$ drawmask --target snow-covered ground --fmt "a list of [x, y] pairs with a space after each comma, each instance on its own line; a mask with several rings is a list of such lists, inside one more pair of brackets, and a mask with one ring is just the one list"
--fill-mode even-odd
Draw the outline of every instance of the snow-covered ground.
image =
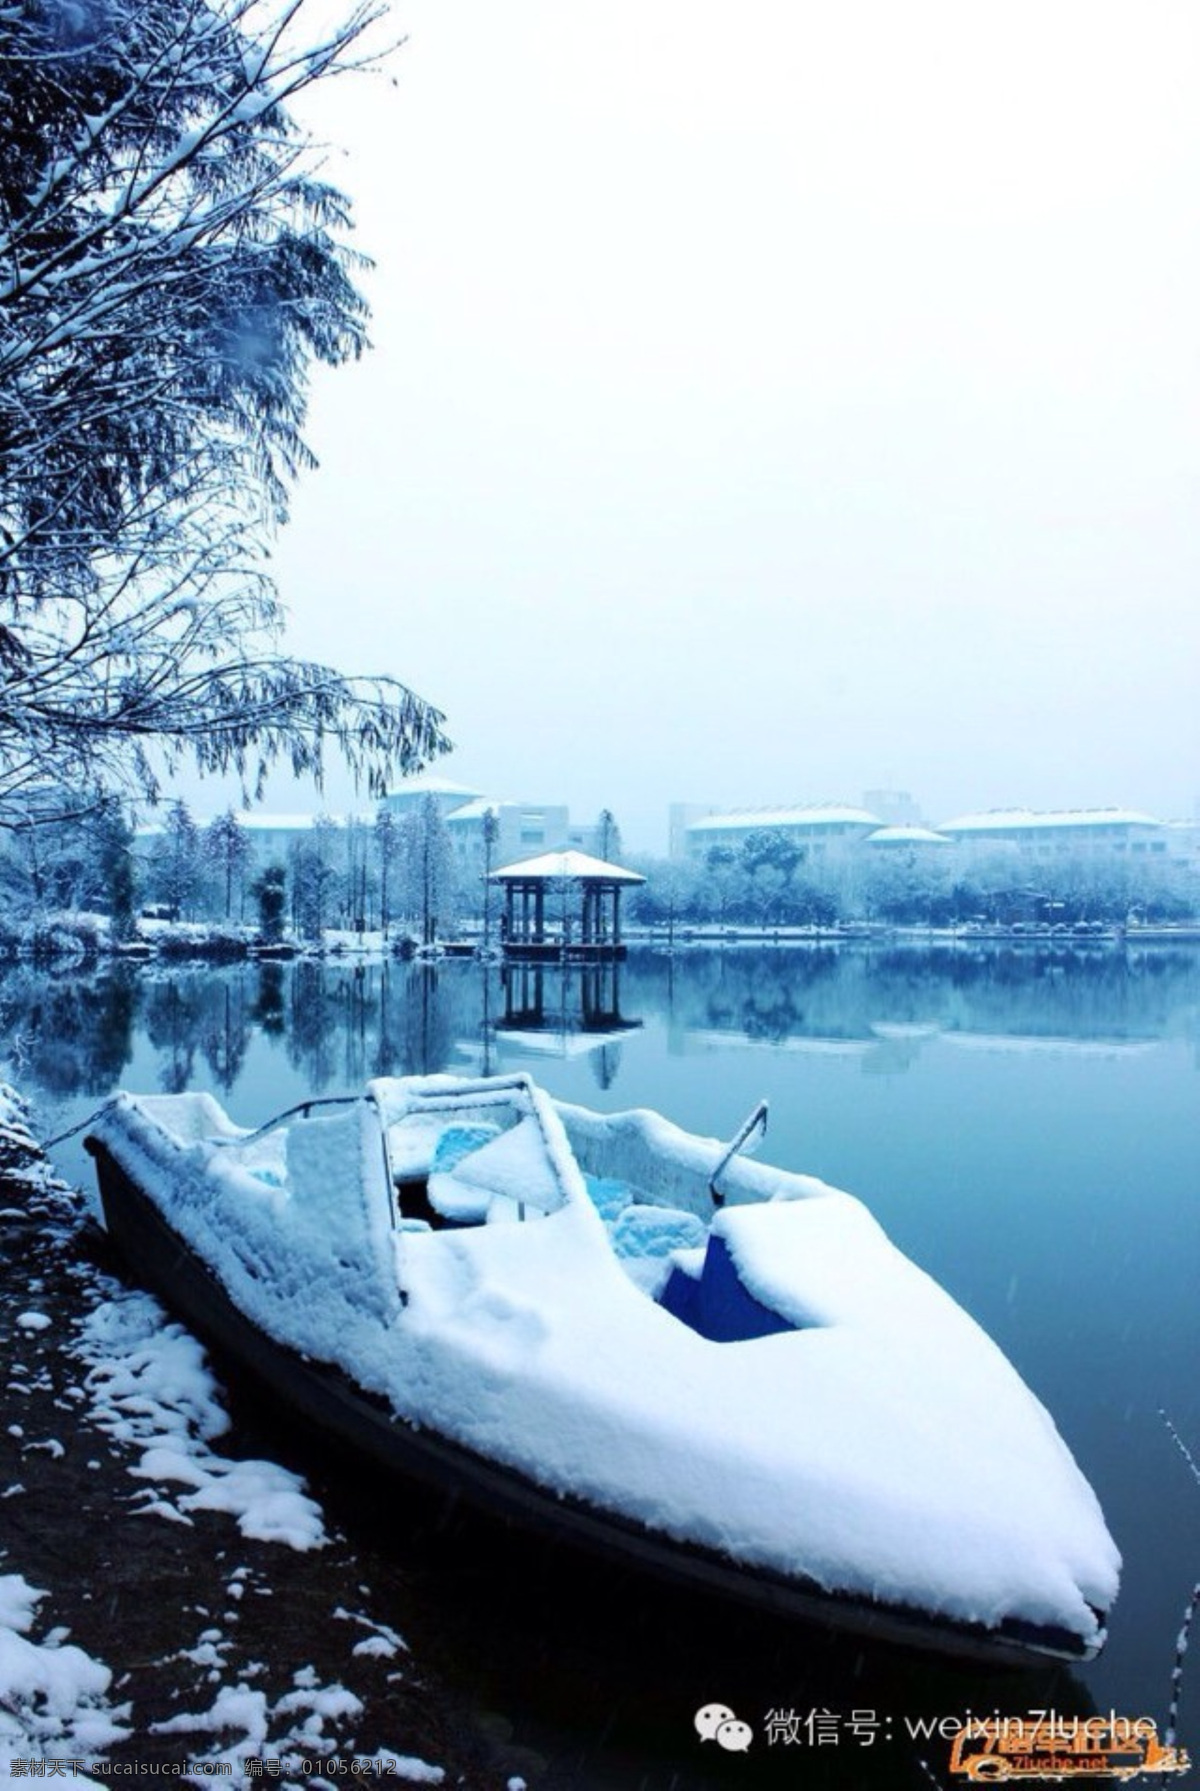
[[[46, 1629], [37, 1612], [46, 1592], [30, 1586], [21, 1574], [0, 1574], [0, 1698], [0, 1772], [9, 1773], [32, 1757], [67, 1757], [91, 1762], [112, 1743], [129, 1736], [129, 1706], [111, 1703], [112, 1670], [68, 1641], [63, 1628]], [[24, 1490], [16, 1483], [3, 1491], [6, 1500]]]
[[226, 1454], [230, 1422], [201, 1346], [145, 1293], [124, 1287], [83, 1254], [78, 1209], [35, 1150], [18, 1097], [0, 1092], [0, 1222], [5, 1242], [0, 1322], [8, 1363], [0, 1456], [0, 1778], [152, 1769], [245, 1785], [266, 1774], [282, 1783], [306, 1783], [315, 1769], [409, 1783], [503, 1786], [515, 1778], [501, 1767], [475, 1778], [469, 1738], [438, 1760], [428, 1742], [449, 1726], [400, 1631], [377, 1609], [353, 1552], [299, 1476], [275, 1462]]

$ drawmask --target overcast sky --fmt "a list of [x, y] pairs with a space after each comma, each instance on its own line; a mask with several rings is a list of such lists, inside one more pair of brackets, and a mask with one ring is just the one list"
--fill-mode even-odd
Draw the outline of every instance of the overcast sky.
[[568, 803], [581, 820], [611, 805], [633, 845], [662, 847], [673, 798], [730, 806], [858, 797], [869, 786], [910, 789], [931, 821], [989, 805], [1131, 805], [1164, 815], [1190, 813], [1200, 795], [1198, 620], [1200, 17], [1193, 0], [821, 4], [655, 0], [403, 0], [393, 19], [409, 37], [382, 80], [344, 82], [320, 104], [331, 178], [355, 198], [359, 246], [372, 255], [373, 353], [360, 365], [319, 379], [309, 433], [322, 465], [299, 489], [276, 562], [296, 650], [400, 676], [446, 711], [458, 751], [438, 771], [501, 796]]

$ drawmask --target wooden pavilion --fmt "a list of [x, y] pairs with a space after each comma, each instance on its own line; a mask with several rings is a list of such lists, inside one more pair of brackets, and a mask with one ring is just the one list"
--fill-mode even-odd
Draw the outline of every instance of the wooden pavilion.
[[620, 897], [622, 889], [646, 882], [640, 874], [571, 849], [541, 855], [497, 870], [490, 879], [504, 887], [505, 905], [500, 927], [505, 957], [537, 961], [558, 959], [591, 960], [624, 957], [626, 949], [620, 936]]

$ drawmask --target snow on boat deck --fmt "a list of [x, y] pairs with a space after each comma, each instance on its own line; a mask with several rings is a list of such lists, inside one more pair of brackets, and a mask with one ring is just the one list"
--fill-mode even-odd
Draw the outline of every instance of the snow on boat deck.
[[[797, 1328], [743, 1342], [713, 1343], [645, 1296], [619, 1264], [555, 1113], [545, 1128], [563, 1203], [533, 1224], [509, 1224], [520, 1188], [546, 1168], [542, 1144], [530, 1134], [506, 1136], [510, 1161], [488, 1222], [457, 1230], [394, 1229], [380, 1190], [379, 1124], [366, 1104], [334, 1117], [312, 1118], [248, 1147], [244, 1164], [229, 1144], [238, 1135], [206, 1096], [116, 1102], [96, 1132], [224, 1284], [236, 1305], [275, 1341], [342, 1369], [404, 1417], [556, 1491], [764, 1571], [808, 1577], [819, 1586], [992, 1628], [1006, 1618], [1067, 1630], [1092, 1647], [1103, 1638], [1097, 1616], [1115, 1597], [1120, 1562], [1095, 1499], [1046, 1413], [991, 1341], [940, 1288], [895, 1249], [860, 1202], [819, 1182], [747, 1163], [736, 1168], [743, 1190], [765, 1204], [726, 1207], [712, 1225], [748, 1291]], [[713, 1150], [649, 1115], [592, 1116], [565, 1108], [566, 1124], [588, 1167], [607, 1150], [616, 1173], [634, 1163], [695, 1198]]]

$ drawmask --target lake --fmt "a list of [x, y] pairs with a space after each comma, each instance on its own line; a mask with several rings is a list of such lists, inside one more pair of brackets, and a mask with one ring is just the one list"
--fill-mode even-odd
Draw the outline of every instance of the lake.
[[[690, 1130], [727, 1137], [760, 1096], [771, 1103], [767, 1159], [818, 1175], [863, 1197], [894, 1240], [978, 1319], [1049, 1408], [1099, 1498], [1126, 1561], [1121, 1595], [1101, 1660], [1055, 1679], [1054, 1697], [1162, 1722], [1180, 1614], [1200, 1570], [1200, 1490], [1158, 1416], [1161, 1407], [1200, 1456], [1200, 952], [1190, 949], [873, 946], [693, 949], [670, 955], [634, 950], [625, 964], [592, 971], [306, 960], [229, 968], [115, 965], [84, 976], [12, 969], [0, 976], [0, 1007], [15, 1047], [11, 1073], [35, 1102], [45, 1136], [77, 1122], [110, 1090], [213, 1089], [239, 1121], [256, 1121], [308, 1094], [357, 1089], [369, 1075], [528, 1068], [553, 1094], [598, 1108], [656, 1107]], [[921, 1676], [925, 1669], [800, 1634], [778, 1644], [762, 1667], [729, 1657], [688, 1662], [682, 1642], [670, 1718], [648, 1729], [634, 1710], [624, 1670], [637, 1651], [597, 1618], [487, 1611], [449, 1568], [429, 1589], [453, 1629], [459, 1675], [551, 1752], [578, 1721], [580, 1786], [734, 1784], [748, 1762], [697, 1760], [686, 1702], [729, 1701], [736, 1681], [756, 1726], [784, 1699], [794, 1712], [873, 1710], [898, 1722], [910, 1707], [1026, 1708], [1025, 1683]], [[840, 1759], [853, 1784], [886, 1784], [881, 1751], [843, 1733]], [[1187, 1686], [1182, 1739], [1198, 1746], [1200, 1685]], [[90, 1186], [90, 1168], [76, 1141], [58, 1154], [70, 1176]], [[816, 1756], [778, 1748], [794, 1776]], [[547, 1625], [558, 1623], [555, 1670], [548, 1668]], [[819, 1782], [840, 1784], [828, 1750]]]

